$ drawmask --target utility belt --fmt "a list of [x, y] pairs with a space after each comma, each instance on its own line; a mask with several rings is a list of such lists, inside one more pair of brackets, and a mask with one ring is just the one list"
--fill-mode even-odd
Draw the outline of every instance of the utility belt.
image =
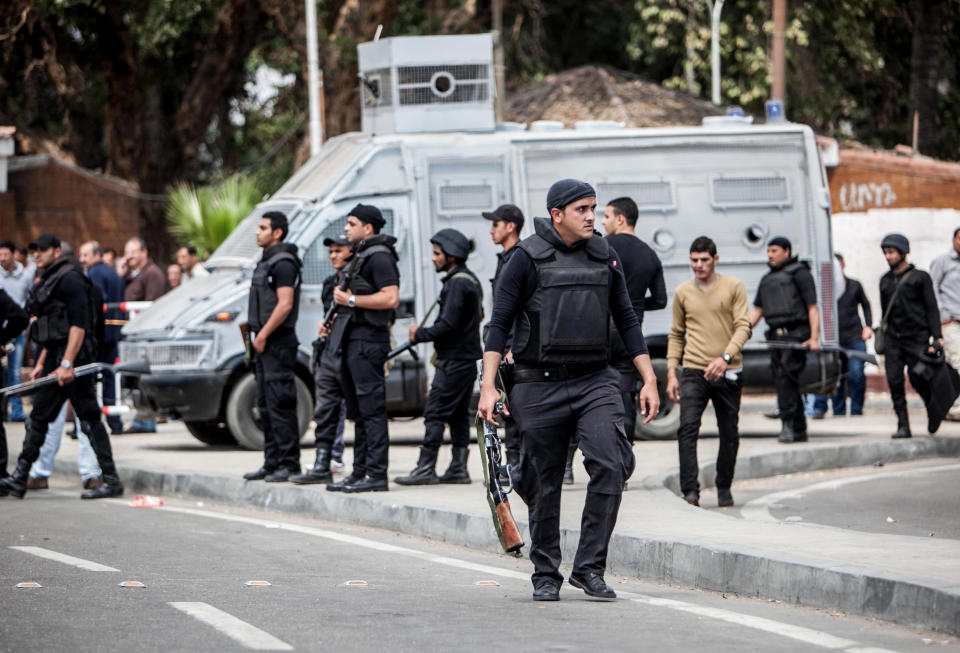
[[513, 378], [513, 383], [552, 382], [559, 382], [577, 378], [601, 371], [608, 367], [607, 362], [597, 362], [593, 363], [562, 364], [547, 366], [534, 366], [519, 364], [514, 365]]

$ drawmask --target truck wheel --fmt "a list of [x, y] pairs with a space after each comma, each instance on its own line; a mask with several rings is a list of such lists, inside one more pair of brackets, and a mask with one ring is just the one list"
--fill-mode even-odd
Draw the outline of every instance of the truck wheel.
[[[242, 447], [252, 450], [264, 450], [264, 440], [262, 428], [259, 421], [258, 392], [256, 381], [252, 372], [241, 377], [231, 390], [226, 407], [226, 422], [232, 435]], [[299, 377], [295, 377], [295, 384], [297, 395], [297, 406], [299, 433], [303, 437], [313, 416], [313, 398], [311, 389]]]
[[185, 425], [188, 430], [195, 438], [204, 443], [210, 445], [234, 445], [238, 444], [227, 426], [217, 421], [210, 422], [185, 422]]
[[660, 411], [655, 419], [647, 424], [642, 424], [643, 417], [638, 410], [635, 432], [635, 439], [640, 440], [663, 440], [676, 439], [680, 420], [680, 406], [667, 399], [663, 384], [658, 383], [661, 405]]

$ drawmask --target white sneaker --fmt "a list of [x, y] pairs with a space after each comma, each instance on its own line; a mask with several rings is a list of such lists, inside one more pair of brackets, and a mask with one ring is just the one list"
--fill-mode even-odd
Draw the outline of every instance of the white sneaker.
[[332, 460], [330, 464], [330, 468], [333, 473], [339, 473], [343, 471], [345, 466], [342, 461]]

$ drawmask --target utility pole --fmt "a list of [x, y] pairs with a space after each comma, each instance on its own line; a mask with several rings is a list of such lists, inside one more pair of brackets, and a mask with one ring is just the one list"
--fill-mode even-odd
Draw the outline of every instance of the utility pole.
[[307, 43], [308, 91], [309, 113], [309, 132], [311, 157], [319, 153], [322, 142], [322, 133], [320, 99], [320, 85], [318, 65], [318, 54], [316, 8], [316, 0], [305, 0]]
[[771, 99], [776, 101], [785, 102], [785, 39], [787, 4], [787, 0], [774, 0], [773, 7], [773, 19], [774, 23], [772, 45], [772, 88]]
[[719, 39], [719, 32], [720, 18], [724, 0], [716, 0], [712, 3], [707, 0], [708, 6], [711, 10], [711, 75], [712, 103], [715, 105], [721, 105], [720, 84], [720, 62]]
[[503, 98], [505, 93], [504, 78], [503, 30], [502, 19], [502, 0], [492, 0], [492, 7], [493, 36], [494, 46], [495, 101], [495, 122], [503, 122]]

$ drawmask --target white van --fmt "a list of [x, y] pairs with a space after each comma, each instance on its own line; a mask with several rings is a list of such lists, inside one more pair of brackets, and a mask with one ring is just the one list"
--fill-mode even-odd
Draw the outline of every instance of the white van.
[[[139, 400], [157, 411], [178, 414], [197, 438], [208, 443], [238, 442], [248, 448], [262, 448], [262, 434], [255, 420], [255, 383], [244, 363], [238, 324], [244, 321], [251, 274], [260, 253], [253, 236], [261, 214], [271, 209], [285, 212], [292, 223], [287, 241], [297, 245], [304, 263], [298, 336], [301, 344], [297, 370], [300, 423], [304, 433], [312, 415], [311, 343], [322, 315], [321, 282], [332, 272], [322, 240], [343, 230], [347, 211], [358, 202], [378, 205], [388, 222], [383, 231], [398, 237], [401, 301], [393, 333], [397, 343], [405, 342], [409, 324], [423, 316], [441, 287], [430, 260], [429, 236], [441, 228], [454, 227], [478, 243], [467, 264], [483, 279], [493, 277], [497, 253], [481, 213], [508, 202], [518, 205], [527, 217], [523, 235], [532, 233], [532, 217], [545, 215], [545, 192], [556, 179], [572, 177], [589, 181], [598, 190], [598, 207], [619, 196], [633, 197], [641, 211], [635, 232], [661, 256], [668, 293], [689, 277], [688, 246], [697, 236], [708, 235], [718, 243], [722, 273], [743, 280], [751, 299], [766, 268], [765, 243], [774, 235], [787, 236], [817, 281], [823, 343], [837, 345], [828, 182], [809, 126], [787, 123], [759, 126], [722, 121], [705, 126], [629, 130], [607, 122], [583, 122], [571, 130], [551, 121], [525, 125], [493, 123], [492, 41], [485, 35], [391, 38], [359, 46], [364, 131], [331, 138], [285, 185], [246, 218], [207, 262], [214, 273], [168, 293], [124, 328], [121, 360], [148, 359], [153, 373], [139, 380]], [[386, 384], [390, 414], [417, 414], [422, 410], [431, 369], [425, 344], [418, 362], [405, 355], [393, 361]], [[807, 392], [829, 392], [835, 386], [840, 369], [837, 354], [813, 355], [802, 380]], [[665, 355], [671, 312], [668, 308], [646, 314], [643, 328], [659, 374], [665, 374]], [[768, 351], [749, 342], [745, 358], [744, 387], [772, 390]], [[675, 434], [678, 414], [668, 403], [659, 419], [643, 429], [647, 437]], [[485, 287], [487, 316], [491, 314], [489, 286]], [[762, 340], [763, 327], [756, 329], [752, 343]]]

